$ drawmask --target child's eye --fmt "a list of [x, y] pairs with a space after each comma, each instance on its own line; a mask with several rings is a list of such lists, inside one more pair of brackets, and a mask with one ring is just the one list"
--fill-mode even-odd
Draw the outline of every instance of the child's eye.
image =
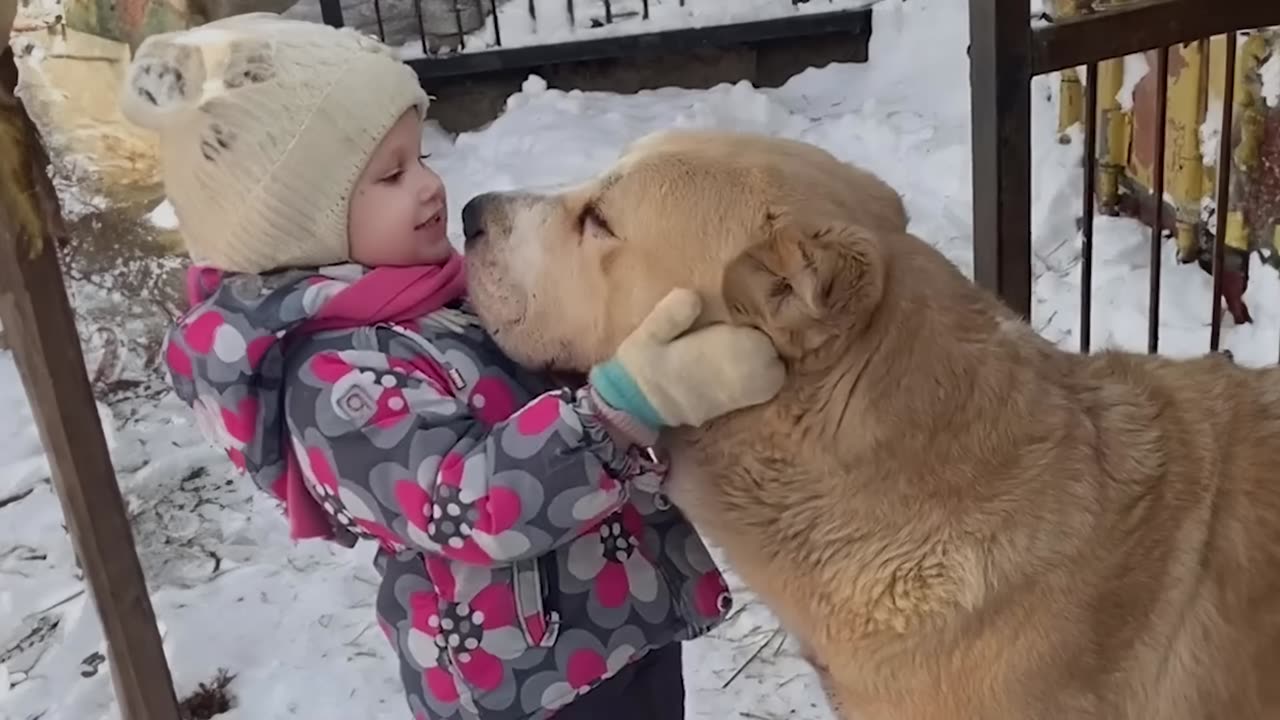
[[398, 182], [402, 177], [404, 173], [403, 170], [398, 169], [382, 178], [381, 182], [393, 184]]

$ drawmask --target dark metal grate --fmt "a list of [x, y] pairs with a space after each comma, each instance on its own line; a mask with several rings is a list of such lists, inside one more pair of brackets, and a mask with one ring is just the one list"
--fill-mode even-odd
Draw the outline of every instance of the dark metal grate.
[[[525, 5], [528, 23], [538, 22], [537, 0], [371, 0], [366, 4], [372, 8], [373, 24], [366, 29], [386, 43], [403, 47], [415, 40], [423, 55], [428, 58], [446, 56], [469, 49], [469, 44], [474, 44], [477, 35], [488, 31], [484, 48], [501, 49], [511, 46], [503, 41], [510, 28], [505, 28], [500, 9]], [[637, 20], [643, 22], [651, 19], [651, 6], [661, 0], [564, 0], [564, 20], [575, 29], [588, 30]], [[320, 0], [321, 16], [325, 23], [335, 26], [347, 25], [342, 0]], [[863, 10], [861, 7], [843, 8], [832, 0], [777, 0], [779, 5], [785, 7], [829, 5], [832, 10]], [[677, 7], [685, 9], [688, 0], [664, 0]], [[359, 14], [368, 13], [364, 3], [360, 3]], [[702, 0], [709, 3], [730, 2], [735, 0]]]
[[1154, 208], [1151, 236], [1147, 350], [1153, 354], [1159, 350], [1161, 248], [1164, 237], [1165, 151], [1170, 46], [1218, 35], [1225, 35], [1225, 74], [1214, 205], [1212, 256], [1213, 300], [1210, 319], [1210, 351], [1219, 351], [1221, 340], [1224, 262], [1232, 166], [1232, 128], [1238, 31], [1280, 24], [1280, 3], [1256, 3], [1252, 0], [1223, 0], [1210, 4], [1197, 0], [1147, 0], [1064, 19], [1042, 27], [1027, 28], [1026, 0], [970, 0], [973, 92], [974, 242], [975, 280], [996, 292], [1028, 320], [1031, 308], [1030, 135], [1030, 80], [1035, 76], [1082, 65], [1086, 68], [1084, 181], [1081, 223], [1082, 254], [1080, 350], [1088, 353], [1091, 343], [1094, 207], [1097, 166], [1098, 62], [1148, 50], [1156, 50], [1156, 104], [1152, 193]]

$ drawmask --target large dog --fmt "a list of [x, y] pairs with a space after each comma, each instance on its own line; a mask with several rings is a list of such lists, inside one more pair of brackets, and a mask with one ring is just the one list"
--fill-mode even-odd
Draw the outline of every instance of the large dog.
[[841, 715], [871, 719], [979, 718], [993, 720], [1280, 718], [1280, 369], [1245, 369], [1218, 355], [1183, 361], [1110, 352], [1085, 357], [1057, 350], [923, 241], [908, 234], [900, 197], [877, 179], [802, 143], [738, 134], [680, 130], [643, 139], [596, 179], [553, 195], [495, 194], [477, 197], [463, 211], [471, 286], [476, 309], [507, 352], [529, 365], [577, 371], [605, 358], [669, 289], [687, 286], [702, 295], [705, 320], [756, 326], [771, 337], [788, 364], [788, 381], [775, 401], [663, 436], [674, 466], [668, 492], [809, 650]]

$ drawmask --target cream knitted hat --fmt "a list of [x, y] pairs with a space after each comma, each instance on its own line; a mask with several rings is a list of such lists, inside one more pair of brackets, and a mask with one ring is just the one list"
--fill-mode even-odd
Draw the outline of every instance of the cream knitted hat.
[[348, 261], [347, 210], [354, 183], [387, 131], [403, 113], [415, 107], [423, 118], [429, 102], [414, 73], [384, 45], [353, 30], [282, 18], [271, 13], [252, 13], [219, 20], [194, 29], [151, 36], [140, 45], [127, 72], [120, 108], [129, 121], [159, 133], [162, 177], [192, 260], [227, 271], [256, 273], [289, 267], [318, 266]]

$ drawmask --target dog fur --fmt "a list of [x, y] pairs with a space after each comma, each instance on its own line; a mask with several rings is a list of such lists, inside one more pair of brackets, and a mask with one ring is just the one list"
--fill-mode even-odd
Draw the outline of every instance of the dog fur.
[[1183, 360], [1113, 352], [1082, 356], [1057, 349], [920, 239], [908, 233], [901, 199], [878, 179], [804, 143], [733, 133], [673, 130], [638, 142], [601, 176], [553, 195], [491, 194], [475, 199], [463, 213], [473, 302], [505, 351], [529, 365], [578, 372], [605, 358], [665, 293], [676, 286], [696, 289], [704, 299], [704, 322], [734, 322], [767, 332], [788, 365], [788, 381], [774, 401], [662, 437], [674, 465], [667, 492], [806, 648], [842, 718], [909, 720], [973, 717], [994, 720], [1280, 718], [1280, 368], [1248, 369], [1217, 355]]

